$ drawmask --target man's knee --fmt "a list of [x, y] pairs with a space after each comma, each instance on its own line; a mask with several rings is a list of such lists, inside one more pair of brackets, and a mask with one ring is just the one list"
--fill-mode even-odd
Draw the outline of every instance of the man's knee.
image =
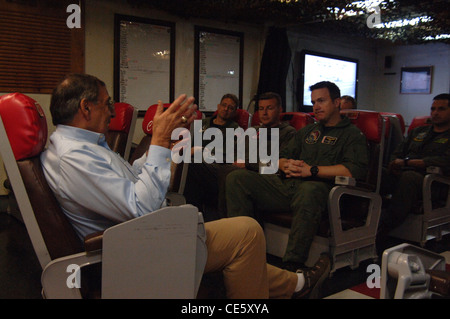
[[292, 198], [291, 203], [291, 208], [294, 213], [297, 210], [301, 209], [305, 207], [316, 207], [321, 210], [326, 209], [328, 202], [328, 198], [330, 189], [325, 183], [321, 182], [305, 182], [300, 184], [296, 192]]
[[414, 171], [410, 170], [412, 171], [403, 171], [400, 177], [400, 183], [398, 183], [404, 185], [417, 184], [422, 184], [424, 177], [424, 175], [418, 172]]
[[243, 169], [240, 169], [229, 172], [226, 177], [226, 183], [227, 187], [230, 186], [232, 188], [238, 185], [242, 185], [251, 178], [251, 172], [247, 170]]
[[265, 242], [264, 232], [262, 228], [258, 222], [253, 218], [246, 216], [239, 216], [233, 217], [228, 219], [233, 222], [233, 228], [235, 228], [235, 231], [241, 234], [245, 237], [252, 241], [256, 240]]

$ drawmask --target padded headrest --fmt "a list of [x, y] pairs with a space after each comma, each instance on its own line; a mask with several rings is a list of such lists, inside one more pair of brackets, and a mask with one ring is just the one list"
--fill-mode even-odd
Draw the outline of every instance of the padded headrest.
[[255, 126], [260, 125], [259, 114], [259, 113], [257, 110], [253, 113], [251, 121], [251, 126]]
[[111, 119], [109, 126], [109, 131], [118, 131], [123, 132], [128, 134], [130, 129], [131, 124], [134, 110], [134, 107], [129, 104], [125, 103], [115, 103], [115, 117]]
[[382, 122], [383, 120], [381, 115], [379, 112], [363, 110], [352, 110], [341, 110], [340, 113], [348, 117], [354, 125], [358, 127], [366, 137], [368, 141], [380, 143], [382, 134]]
[[31, 98], [21, 93], [11, 93], [0, 97], [0, 114], [16, 160], [19, 160], [35, 156], [42, 152], [46, 144], [48, 131], [46, 118], [43, 110], [37, 102]]
[[403, 135], [405, 132], [405, 123], [404, 119], [402, 115], [398, 113], [386, 112], [381, 112], [379, 113], [383, 116], [392, 116], [398, 118], [398, 119], [400, 123], [401, 128]]
[[309, 124], [314, 123], [314, 118], [309, 115], [309, 114], [301, 112], [286, 112], [281, 114], [281, 120], [284, 121], [289, 121], [289, 124], [295, 128], [297, 130], [298, 130], [304, 127]]
[[[249, 118], [250, 120], [250, 114], [248, 111], [241, 109], [237, 109], [236, 112], [235, 116], [231, 119], [236, 122], [237, 122], [240, 127], [244, 129], [244, 130], [248, 128]], [[215, 116], [216, 115], [218, 111], [213, 112], [213, 116]]]
[[418, 116], [414, 118], [413, 119], [408, 129], [408, 133], [415, 128], [421, 126], [428, 126], [432, 124], [431, 121], [431, 116]]
[[[156, 113], [156, 111], [158, 106], [159, 105], [155, 104], [150, 106], [147, 110], [143, 121], [142, 126], [144, 133], [148, 135], [152, 135], [153, 131], [153, 119]], [[196, 110], [197, 115], [196, 119], [202, 119], [202, 112], [198, 110]], [[166, 109], [172, 104], [168, 103], [164, 103], [166, 104], [163, 104], [164, 109]]]
[[[303, 112], [286, 112], [280, 114], [280, 120], [283, 121], [288, 121], [291, 126], [292, 126], [297, 130], [298, 130], [311, 123], [314, 123], [314, 118], [308, 114]], [[253, 114], [252, 119], [252, 126], [260, 125], [259, 114], [257, 111]]]

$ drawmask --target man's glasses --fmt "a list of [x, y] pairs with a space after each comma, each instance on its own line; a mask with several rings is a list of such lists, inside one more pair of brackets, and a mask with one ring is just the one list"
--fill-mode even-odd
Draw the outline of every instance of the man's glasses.
[[109, 100], [106, 102], [106, 104], [111, 111], [114, 111], [115, 101], [111, 99], [107, 99]]

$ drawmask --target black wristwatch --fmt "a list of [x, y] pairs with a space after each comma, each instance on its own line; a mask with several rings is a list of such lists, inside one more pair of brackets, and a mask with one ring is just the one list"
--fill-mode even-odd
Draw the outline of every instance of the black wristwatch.
[[311, 176], [313, 177], [317, 176], [317, 175], [319, 171], [318, 167], [317, 166], [313, 166], [310, 168]]
[[407, 167], [408, 165], [408, 161], [411, 159], [409, 157], [405, 157], [404, 160], [404, 166]]

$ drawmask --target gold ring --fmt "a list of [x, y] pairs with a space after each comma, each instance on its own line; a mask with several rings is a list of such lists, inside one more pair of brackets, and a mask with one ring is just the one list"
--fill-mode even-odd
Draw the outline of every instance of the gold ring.
[[188, 121], [187, 117], [183, 115], [181, 118], [182, 122], [182, 123], [186, 123]]

